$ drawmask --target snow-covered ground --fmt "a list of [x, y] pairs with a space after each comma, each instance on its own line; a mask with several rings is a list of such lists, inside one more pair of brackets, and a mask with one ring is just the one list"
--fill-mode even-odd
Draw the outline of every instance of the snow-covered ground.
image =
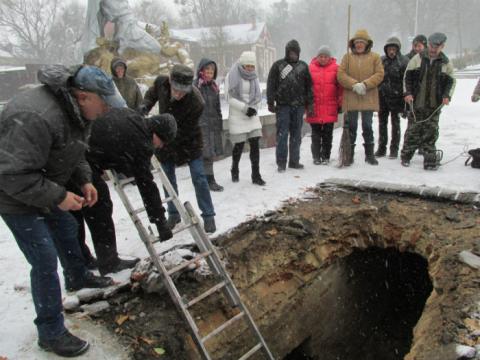
[[[480, 171], [464, 165], [466, 148], [480, 147], [480, 103], [474, 104], [469, 101], [476, 83], [475, 79], [463, 79], [457, 81], [457, 87], [452, 104], [443, 111], [440, 122], [440, 136], [437, 147], [444, 150], [444, 165], [436, 172], [423, 171], [423, 157], [414, 156], [410, 169], [402, 167], [399, 160], [381, 158], [377, 167], [365, 164], [362, 146], [357, 146], [356, 161], [352, 167], [340, 169], [335, 166], [335, 160], [328, 166], [313, 166], [310, 151], [310, 137], [305, 137], [302, 144], [301, 157], [306, 169], [300, 171], [289, 169], [283, 174], [276, 173], [275, 149], [264, 149], [261, 153], [261, 173], [268, 185], [261, 187], [251, 184], [249, 154], [244, 154], [240, 164], [240, 183], [232, 183], [230, 179], [230, 157], [215, 163], [215, 175], [218, 183], [225, 187], [225, 191], [212, 194], [216, 212], [217, 235], [227, 231], [242, 222], [267, 210], [279, 207], [284, 200], [301, 196], [305, 189], [332, 177], [384, 181], [396, 183], [435, 186], [480, 192]], [[0, 299], [0, 355], [9, 359], [52, 359], [57, 357], [39, 350], [36, 344], [36, 331], [32, 322], [34, 315], [29, 282], [29, 267], [5, 224], [0, 219], [0, 246], [2, 250], [0, 257], [0, 293], [4, 295]], [[94, 325], [88, 320], [68, 318], [70, 329], [93, 342], [91, 349], [82, 359], [123, 359], [125, 355], [114, 339], [102, 327]], [[117, 233], [117, 240], [120, 255], [146, 257], [147, 253], [118, 197], [113, 189], [111, 189]], [[181, 200], [190, 201], [196, 208], [195, 197], [187, 168], [179, 168], [177, 174]], [[160, 246], [158, 250], [165, 250], [181, 242], [191, 241], [185, 232]], [[335, 158], [342, 129], [336, 129], [334, 135], [333, 158]], [[140, 201], [133, 186], [128, 191]], [[401, 120], [405, 131], [406, 120]], [[360, 129], [358, 139], [361, 144]]]

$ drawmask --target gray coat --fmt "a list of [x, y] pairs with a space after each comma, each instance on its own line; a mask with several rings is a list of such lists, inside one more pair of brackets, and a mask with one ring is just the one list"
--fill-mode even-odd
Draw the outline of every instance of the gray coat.
[[194, 84], [199, 90], [205, 102], [205, 106], [199, 121], [202, 132], [203, 144], [203, 158], [212, 158], [223, 153], [222, 137], [223, 125], [219, 92], [215, 89], [213, 84], [205, 84], [201, 85], [200, 78], [200, 73], [207, 65], [211, 64], [215, 65], [214, 81], [216, 79], [217, 73], [217, 67], [214, 61], [207, 59], [202, 59], [199, 64], [196, 78]]
[[91, 171], [84, 158], [90, 124], [82, 118], [76, 102], [68, 90], [67, 85], [77, 68], [68, 69], [60, 65], [47, 66], [38, 72], [38, 77], [42, 85], [16, 95], [6, 106], [0, 117], [0, 198], [0, 214], [26, 214], [50, 211], [63, 201], [66, 195], [65, 185], [70, 179], [80, 186], [91, 181]]

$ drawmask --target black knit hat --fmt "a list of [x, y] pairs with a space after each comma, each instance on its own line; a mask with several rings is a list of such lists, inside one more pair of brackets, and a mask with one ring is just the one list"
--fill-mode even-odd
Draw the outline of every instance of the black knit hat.
[[160, 138], [163, 142], [168, 143], [174, 140], [176, 136], [177, 130], [177, 126], [176, 121], [173, 115], [166, 113], [162, 114], [153, 116], [148, 118], [150, 130]]

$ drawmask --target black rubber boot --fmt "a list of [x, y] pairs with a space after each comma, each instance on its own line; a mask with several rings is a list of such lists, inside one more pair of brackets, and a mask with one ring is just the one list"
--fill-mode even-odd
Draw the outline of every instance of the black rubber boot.
[[127, 269], [133, 268], [140, 260], [139, 258], [129, 259], [121, 259], [119, 258], [115, 264], [109, 266], [105, 266], [99, 267], [99, 271], [101, 275], [105, 275], [111, 273], [116, 273], [121, 271]]
[[364, 144], [365, 152], [365, 160], [368, 164], [373, 165], [378, 165], [378, 162], [375, 157], [373, 152], [374, 146], [374, 144]]
[[210, 190], [216, 192], [220, 192], [224, 190], [224, 187], [222, 186], [217, 183], [216, 182], [214, 175], [206, 175], [209, 187]]
[[232, 182], [238, 182], [239, 180], [239, 162], [241, 158], [242, 152], [243, 152], [244, 142], [240, 143], [238, 143], [234, 145], [234, 147], [232, 151], [232, 165], [231, 170]]
[[251, 177], [252, 179], [252, 183], [258, 185], [262, 186], [266, 185], [266, 183], [262, 178], [260, 174], [259, 167], [259, 159], [260, 155], [259, 148], [259, 144], [258, 139], [251, 139], [249, 140], [250, 148], [250, 157], [252, 173]]
[[75, 357], [80, 355], [86, 352], [89, 347], [89, 343], [75, 336], [68, 331], [57, 338], [52, 340], [38, 340], [39, 347], [45, 351], [52, 352], [59, 356], [66, 357]]

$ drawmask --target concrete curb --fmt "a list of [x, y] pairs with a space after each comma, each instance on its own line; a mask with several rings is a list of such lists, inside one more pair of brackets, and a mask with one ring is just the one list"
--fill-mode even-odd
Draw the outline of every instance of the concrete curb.
[[393, 183], [377, 181], [347, 179], [335, 178], [330, 178], [319, 184], [320, 187], [340, 187], [356, 189], [364, 191], [373, 190], [388, 193], [397, 193], [417, 196], [423, 198], [442, 200], [450, 201], [467, 204], [480, 205], [480, 193], [476, 192], [460, 191], [446, 188], [411, 185]]

